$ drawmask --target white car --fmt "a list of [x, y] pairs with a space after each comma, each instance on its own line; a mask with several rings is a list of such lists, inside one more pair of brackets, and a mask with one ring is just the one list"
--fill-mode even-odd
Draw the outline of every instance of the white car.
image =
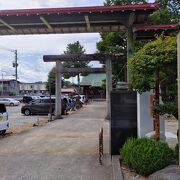
[[21, 103], [20, 102], [14, 99], [10, 98], [0, 98], [0, 103], [3, 104], [7, 105], [8, 106], [17, 106]]
[[0, 104], [0, 134], [4, 134], [8, 128], [9, 126], [9, 124], [8, 115], [6, 111], [6, 107], [5, 104]]
[[85, 95], [79, 95], [80, 97], [80, 101], [84, 104], [86, 100], [86, 99]]
[[82, 104], [83, 103], [84, 104], [86, 100], [86, 96], [84, 95], [76, 95], [73, 97], [78, 97]]

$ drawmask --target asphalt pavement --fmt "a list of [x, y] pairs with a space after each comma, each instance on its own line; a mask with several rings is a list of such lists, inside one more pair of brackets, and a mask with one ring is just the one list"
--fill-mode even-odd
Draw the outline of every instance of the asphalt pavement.
[[[106, 104], [105, 102], [93, 102], [93, 103], [83, 107], [81, 110], [62, 119], [51, 122], [40, 127], [36, 127], [30, 130], [15, 135], [0, 139], [1, 143], [0, 150], [0, 179], [3, 180], [111, 180], [111, 164], [110, 157], [108, 154], [108, 145], [109, 139], [108, 128], [109, 124], [108, 121], [104, 121], [105, 116]], [[98, 143], [99, 131], [102, 126], [104, 129], [104, 148], [103, 165], [100, 165], [98, 159]]]
[[20, 128], [18, 127], [25, 125], [32, 124], [36, 123], [38, 119], [47, 119], [47, 115], [42, 116], [38, 115], [24, 116], [26, 115], [21, 114], [21, 108], [24, 104], [22, 103], [18, 106], [7, 106], [7, 110], [10, 124], [10, 127], [16, 127]]

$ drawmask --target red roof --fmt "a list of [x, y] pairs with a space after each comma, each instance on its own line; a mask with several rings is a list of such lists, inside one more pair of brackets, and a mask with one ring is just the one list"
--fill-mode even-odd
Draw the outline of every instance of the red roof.
[[76, 91], [76, 89], [72, 88], [62, 88], [61, 91], [61, 93], [75, 93]]
[[175, 30], [179, 28], [179, 25], [177, 24], [166, 24], [154, 25], [150, 25], [136, 24], [138, 25], [134, 25], [133, 28], [133, 32], [143, 31], [158, 30], [173, 30], [173, 29]]
[[44, 14], [48, 14], [46, 13], [52, 14], [56, 13], [65, 14], [72, 13], [91, 12], [98, 12], [117, 11], [128, 11], [145, 10], [143, 11], [150, 10], [155, 10], [159, 8], [159, 4], [157, 3], [147, 3], [145, 4], [134, 4], [119, 6], [100, 6], [82, 7], [64, 8], [54, 8], [36, 9], [27, 9], [9, 10], [0, 10], [0, 16], [4, 16], [19, 15], [25, 15]]

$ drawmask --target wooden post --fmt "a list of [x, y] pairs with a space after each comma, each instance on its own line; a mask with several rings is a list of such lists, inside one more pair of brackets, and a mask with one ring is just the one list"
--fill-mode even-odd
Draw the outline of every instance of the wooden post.
[[111, 116], [111, 105], [110, 94], [112, 90], [112, 65], [110, 57], [109, 56], [106, 60], [106, 94], [107, 110], [107, 114], [106, 119], [110, 120]]
[[77, 76], [78, 86], [78, 93], [80, 94], [81, 93], [80, 80], [80, 74], [79, 72]]
[[[132, 27], [128, 27], [127, 32], [127, 60], [128, 62], [129, 58], [131, 58], [134, 52], [134, 41]], [[127, 82], [129, 82], [130, 76], [128, 68], [128, 63], [127, 65]]]
[[[134, 39], [133, 28], [132, 28], [135, 21], [135, 13], [133, 12], [131, 13], [130, 13], [127, 24], [127, 60], [128, 62], [129, 58], [131, 58], [134, 53]], [[129, 82], [130, 78], [130, 76], [128, 68], [128, 63], [127, 66], [127, 82]]]
[[[155, 74], [156, 78], [155, 76], [156, 81], [155, 88], [155, 104], [158, 109], [159, 109], [159, 69], [157, 69]], [[160, 138], [160, 123], [159, 110], [157, 110], [155, 114], [155, 139], [157, 142]]]
[[60, 61], [56, 61], [56, 96], [55, 111], [55, 119], [60, 119], [62, 118], [61, 113], [61, 108], [62, 110], [61, 103], [61, 88], [62, 84], [61, 86], [62, 76], [61, 71], [62, 65]]
[[178, 129], [179, 133], [179, 167], [180, 165], [180, 31], [177, 36], [177, 57], [178, 63], [177, 61], [178, 68], [177, 66], [178, 76], [178, 117], [179, 125]]
[[132, 27], [129, 27], [127, 31], [127, 57], [128, 59], [131, 58], [134, 52], [134, 41]]

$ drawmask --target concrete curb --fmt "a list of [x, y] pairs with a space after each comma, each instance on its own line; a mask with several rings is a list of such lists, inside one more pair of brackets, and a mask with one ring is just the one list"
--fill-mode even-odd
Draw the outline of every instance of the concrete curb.
[[123, 180], [123, 177], [120, 165], [120, 161], [119, 160], [120, 156], [119, 155], [116, 155], [112, 156], [112, 180]]

